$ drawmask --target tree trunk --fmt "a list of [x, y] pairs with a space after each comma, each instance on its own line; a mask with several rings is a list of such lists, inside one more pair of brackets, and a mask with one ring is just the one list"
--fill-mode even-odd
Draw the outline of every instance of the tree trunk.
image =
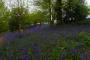
[[57, 0], [56, 3], [56, 13], [57, 25], [58, 25], [62, 24], [63, 20], [62, 22], [62, 0]]
[[52, 15], [52, 7], [53, 9], [52, 5], [52, 1], [50, 0], [49, 3], [49, 13], [50, 23], [51, 27], [54, 23]]

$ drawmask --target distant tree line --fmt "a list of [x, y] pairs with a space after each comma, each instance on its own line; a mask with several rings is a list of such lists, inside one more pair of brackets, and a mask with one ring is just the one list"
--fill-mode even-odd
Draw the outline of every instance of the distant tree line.
[[49, 15], [50, 20], [49, 18], [50, 24], [51, 24], [55, 23], [54, 22], [55, 19], [57, 21], [57, 25], [60, 25], [64, 23], [78, 23], [78, 22], [83, 20], [87, 17], [89, 13], [89, 9], [86, 5], [85, 0], [35, 0], [36, 3], [35, 4], [39, 6], [40, 6], [40, 8], [44, 11], [42, 12], [46, 12], [47, 10], [47, 15]]
[[[84, 20], [88, 15], [89, 13], [89, 9], [86, 5], [85, 0], [34, 0], [34, 5], [38, 7], [40, 9], [38, 10], [37, 10], [31, 13], [29, 11], [28, 4], [26, 8], [25, 6], [25, 3], [24, 2], [26, 1], [22, 0], [15, 0], [16, 2], [15, 6], [12, 6], [12, 8], [10, 10], [6, 7], [4, 2], [6, 1], [4, 0], [0, 0], [0, 32], [11, 31], [21, 31], [19, 30], [27, 28], [33, 25], [37, 25], [35, 24], [40, 23], [40, 25], [46, 22], [51, 25], [51, 26], [57, 24], [55, 25], [67, 24], [67, 23], [71, 24], [71, 23], [75, 24], [79, 23], [79, 22]], [[56, 20], [56, 24], [55, 22]]]
[[38, 23], [42, 24], [42, 23], [47, 21], [48, 19], [47, 15], [46, 17], [45, 14], [43, 12], [39, 11], [37, 11], [30, 13], [29, 10], [28, 6], [25, 7], [25, 1], [23, 0], [15, 0], [16, 3], [14, 3], [16, 4], [11, 6], [13, 7], [9, 10], [5, 5], [5, 0], [0, 0], [0, 32], [11, 31], [19, 31], [29, 27], [33, 25], [36, 25]]

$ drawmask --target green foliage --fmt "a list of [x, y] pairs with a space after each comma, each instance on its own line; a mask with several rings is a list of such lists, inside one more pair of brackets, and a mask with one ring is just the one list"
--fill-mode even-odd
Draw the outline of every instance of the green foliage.
[[77, 8], [75, 9], [74, 10], [76, 14], [75, 13], [76, 19], [77, 20], [81, 20], [81, 21], [85, 19], [89, 14], [89, 9], [86, 5], [79, 2], [80, 3], [77, 3], [75, 7]]
[[56, 16], [57, 24], [58, 25], [62, 24], [63, 20], [62, 22], [62, 0], [56, 0], [55, 9]]
[[[48, 24], [49, 23], [52, 25], [54, 22], [54, 16], [55, 18], [54, 14], [55, 16], [54, 11], [54, 2], [56, 1], [52, 0], [36, 0], [35, 3], [36, 6], [39, 6], [40, 10], [44, 13], [48, 20]], [[46, 19], [46, 21], [47, 21], [47, 20]]]
[[89, 9], [86, 5], [84, 0], [67, 0], [67, 3], [66, 1], [64, 8], [63, 6], [64, 10], [65, 12], [66, 10], [66, 16], [64, 18], [64, 22], [67, 23], [73, 22], [74, 23], [78, 23], [78, 21], [81, 21], [85, 19], [89, 14]]
[[32, 24], [40, 23], [40, 24], [48, 21], [47, 18], [48, 20], [47, 16], [45, 16], [43, 12], [39, 11], [29, 14], [29, 17]]
[[78, 40], [83, 42], [81, 43], [84, 44], [88, 47], [90, 46], [90, 37], [89, 39], [90, 36], [88, 35], [85, 34], [87, 33], [81, 32], [80, 31], [79, 38]]
[[77, 24], [82, 25], [90, 25], [90, 22], [88, 21], [79, 21], [79, 23]]
[[[28, 57], [29, 58], [33, 59], [34, 60], [35, 60], [39, 57], [40, 57], [40, 60], [43, 60], [41, 59], [46, 60], [81, 60], [81, 58], [80, 54], [84, 53], [85, 52], [90, 52], [89, 48], [90, 46], [90, 35], [88, 35], [88, 34], [84, 32], [80, 32], [78, 36], [76, 37], [69, 36], [65, 37], [60, 37], [52, 42], [54, 40], [50, 40], [46, 41], [46, 39], [45, 40], [41, 38], [41, 34], [39, 39], [39, 35], [38, 37], [39, 34], [36, 35], [35, 33], [35, 35], [33, 34], [27, 37], [17, 39], [14, 41], [9, 43], [11, 44], [7, 45], [7, 47], [5, 48], [0, 49], [0, 53], [3, 55], [0, 57], [4, 58], [8, 58], [7, 59], [10, 57], [12, 59], [18, 59], [25, 53]], [[39, 48], [37, 46], [41, 47], [41, 52], [39, 52], [41, 55], [38, 55], [38, 57], [35, 56], [35, 54], [38, 54], [38, 51]], [[73, 50], [77, 52], [73, 52], [72, 53], [72, 49], [75, 49]], [[50, 34], [49, 36], [48, 34], [49, 37], [47, 39], [50, 39]], [[31, 46], [34, 44], [36, 44], [35, 46]], [[79, 49], [79, 51], [76, 50]], [[51, 37], [54, 38], [56, 37]], [[44, 41], [45, 41], [47, 42], [43, 42]]]
[[3, 0], [0, 0], [0, 32], [4, 32], [9, 30], [14, 31], [27, 28], [28, 27], [33, 24], [39, 23], [41, 24], [45, 22], [47, 22], [53, 25], [54, 24], [54, 20], [55, 20], [57, 24], [66, 23], [72, 23], [70, 22], [74, 23], [78, 23], [82, 25], [85, 25], [90, 24], [89, 22], [84, 22], [83, 20], [90, 14], [89, 10], [90, 10], [87, 6], [86, 7], [85, 0], [66, 0], [68, 1], [64, 0], [35, 0], [35, 6], [36, 4], [39, 8], [39, 10], [29, 14], [29, 12], [27, 8], [28, 7], [24, 7], [25, 5], [25, 4], [21, 2], [25, 2], [23, 0], [19, 1], [18, 0], [16, 1], [17, 3], [17, 7], [12, 8], [11, 11], [7, 10], [5, 6], [5, 2], [4, 4]]
[[9, 28], [12, 32], [13, 31], [21, 29], [25, 29], [23, 28], [27, 27], [27, 24], [30, 24], [28, 11], [24, 8], [22, 7], [17, 7], [12, 9], [9, 23]]
[[2, 1], [0, 1], [0, 32], [3, 32], [8, 31], [8, 25], [9, 13], [5, 7], [4, 2]]
[[89, 10], [90, 10], [87, 6], [86, 7], [85, 0], [37, 0], [36, 3], [36, 5], [38, 5], [44, 13], [45, 12], [47, 11], [47, 14], [49, 15], [47, 15], [49, 19], [49, 22], [53, 22], [54, 23], [55, 18], [57, 21], [57, 23], [58, 25], [62, 23], [75, 23], [73, 24], [77, 23], [76, 24], [80, 21], [84, 20], [89, 14]]

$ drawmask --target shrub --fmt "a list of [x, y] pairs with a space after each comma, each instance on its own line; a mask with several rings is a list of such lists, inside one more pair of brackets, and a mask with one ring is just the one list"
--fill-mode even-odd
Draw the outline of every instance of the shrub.
[[28, 25], [30, 25], [29, 16], [28, 14], [28, 10], [22, 7], [15, 7], [17, 8], [13, 8], [11, 12], [11, 17], [9, 21], [9, 29], [10, 31], [14, 31], [18, 30], [23, 29]]

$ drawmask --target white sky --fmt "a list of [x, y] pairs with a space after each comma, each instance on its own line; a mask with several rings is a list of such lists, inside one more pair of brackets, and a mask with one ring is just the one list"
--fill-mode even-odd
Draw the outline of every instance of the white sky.
[[86, 0], [87, 5], [90, 5], [90, 0]]

